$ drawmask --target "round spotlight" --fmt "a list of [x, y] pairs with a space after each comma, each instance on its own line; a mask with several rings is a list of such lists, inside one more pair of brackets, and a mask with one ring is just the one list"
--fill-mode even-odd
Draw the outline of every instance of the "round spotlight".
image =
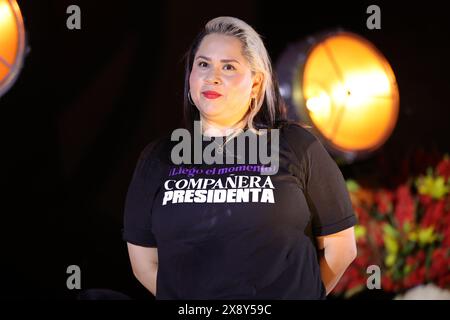
[[281, 56], [277, 64], [277, 74], [279, 78], [281, 94], [289, 106], [288, 117], [310, 127], [334, 156], [346, 162], [364, 159], [386, 142], [395, 127], [399, 109], [399, 93], [394, 73], [386, 59], [376, 47], [367, 40], [353, 33], [340, 30], [320, 34], [289, 46]]
[[25, 32], [23, 20], [18, 4], [15, 0], [0, 0], [0, 98], [14, 83], [22, 67], [25, 54]]

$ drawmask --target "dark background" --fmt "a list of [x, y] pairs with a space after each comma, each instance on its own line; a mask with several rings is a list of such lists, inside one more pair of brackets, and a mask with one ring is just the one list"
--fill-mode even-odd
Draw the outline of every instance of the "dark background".
[[[261, 34], [274, 63], [289, 42], [297, 41], [317, 32], [338, 27], [358, 33], [374, 43], [389, 60], [396, 75], [400, 92], [400, 112], [397, 126], [387, 143], [367, 161], [341, 167], [345, 176], [380, 185], [394, 187], [405, 180], [409, 174], [421, 172], [441, 154], [450, 151], [448, 128], [450, 114], [447, 96], [450, 92], [450, 43], [450, 28], [443, 2], [426, 1], [419, 4], [403, 1], [313, 1], [289, 2], [229, 1], [213, 2], [165, 1], [160, 3], [145, 1], [129, 2], [57, 0], [51, 1], [18, 1], [25, 21], [30, 51], [19, 79], [11, 90], [0, 99], [1, 120], [2, 176], [3, 191], [1, 220], [0, 296], [5, 298], [72, 299], [80, 292], [66, 288], [66, 268], [73, 263], [81, 268], [82, 289], [106, 288], [122, 292], [134, 298], [153, 299], [131, 274], [125, 243], [121, 239], [122, 218], [125, 194], [139, 153], [147, 143], [159, 135], [181, 126], [183, 82], [183, 55], [196, 34], [209, 19], [223, 15], [231, 15], [245, 20]], [[81, 7], [81, 30], [67, 30], [66, 25], [66, 7], [75, 3]], [[375, 3], [381, 7], [381, 30], [367, 30], [366, 25], [366, 7]]]

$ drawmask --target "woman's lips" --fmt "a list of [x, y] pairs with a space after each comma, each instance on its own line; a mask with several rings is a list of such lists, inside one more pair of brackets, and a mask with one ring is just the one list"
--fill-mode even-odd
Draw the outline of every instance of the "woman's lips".
[[206, 92], [202, 92], [203, 96], [204, 96], [208, 99], [215, 99], [220, 97], [222, 95], [214, 91], [204, 91]]

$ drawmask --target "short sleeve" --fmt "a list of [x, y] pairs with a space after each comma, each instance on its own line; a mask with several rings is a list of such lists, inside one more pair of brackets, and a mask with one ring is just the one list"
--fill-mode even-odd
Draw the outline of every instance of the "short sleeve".
[[307, 129], [300, 127], [296, 127], [292, 130], [295, 134], [295, 139], [291, 144], [295, 144], [294, 149], [300, 162], [298, 167], [304, 187], [304, 193], [310, 210], [312, 215], [312, 229], [314, 236], [323, 236], [339, 232], [356, 225], [357, 221], [343, 175], [336, 163], [325, 148], [318, 138], [311, 133]]
[[141, 153], [138, 160], [130, 183], [128, 189], [125, 202], [124, 215], [122, 234], [122, 238], [127, 242], [137, 245], [148, 247], [157, 247], [157, 243], [154, 235], [152, 231], [152, 218], [151, 213], [154, 199], [156, 195], [160, 185], [158, 177], [158, 172], [162, 171], [158, 168], [159, 162], [155, 157], [156, 141], [148, 144]]

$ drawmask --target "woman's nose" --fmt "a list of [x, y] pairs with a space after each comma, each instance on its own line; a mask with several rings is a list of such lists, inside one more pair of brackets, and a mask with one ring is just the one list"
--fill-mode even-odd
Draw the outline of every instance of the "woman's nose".
[[219, 77], [219, 72], [217, 70], [213, 69], [208, 74], [206, 78], [206, 82], [209, 83], [220, 84], [221, 82], [220, 75]]

